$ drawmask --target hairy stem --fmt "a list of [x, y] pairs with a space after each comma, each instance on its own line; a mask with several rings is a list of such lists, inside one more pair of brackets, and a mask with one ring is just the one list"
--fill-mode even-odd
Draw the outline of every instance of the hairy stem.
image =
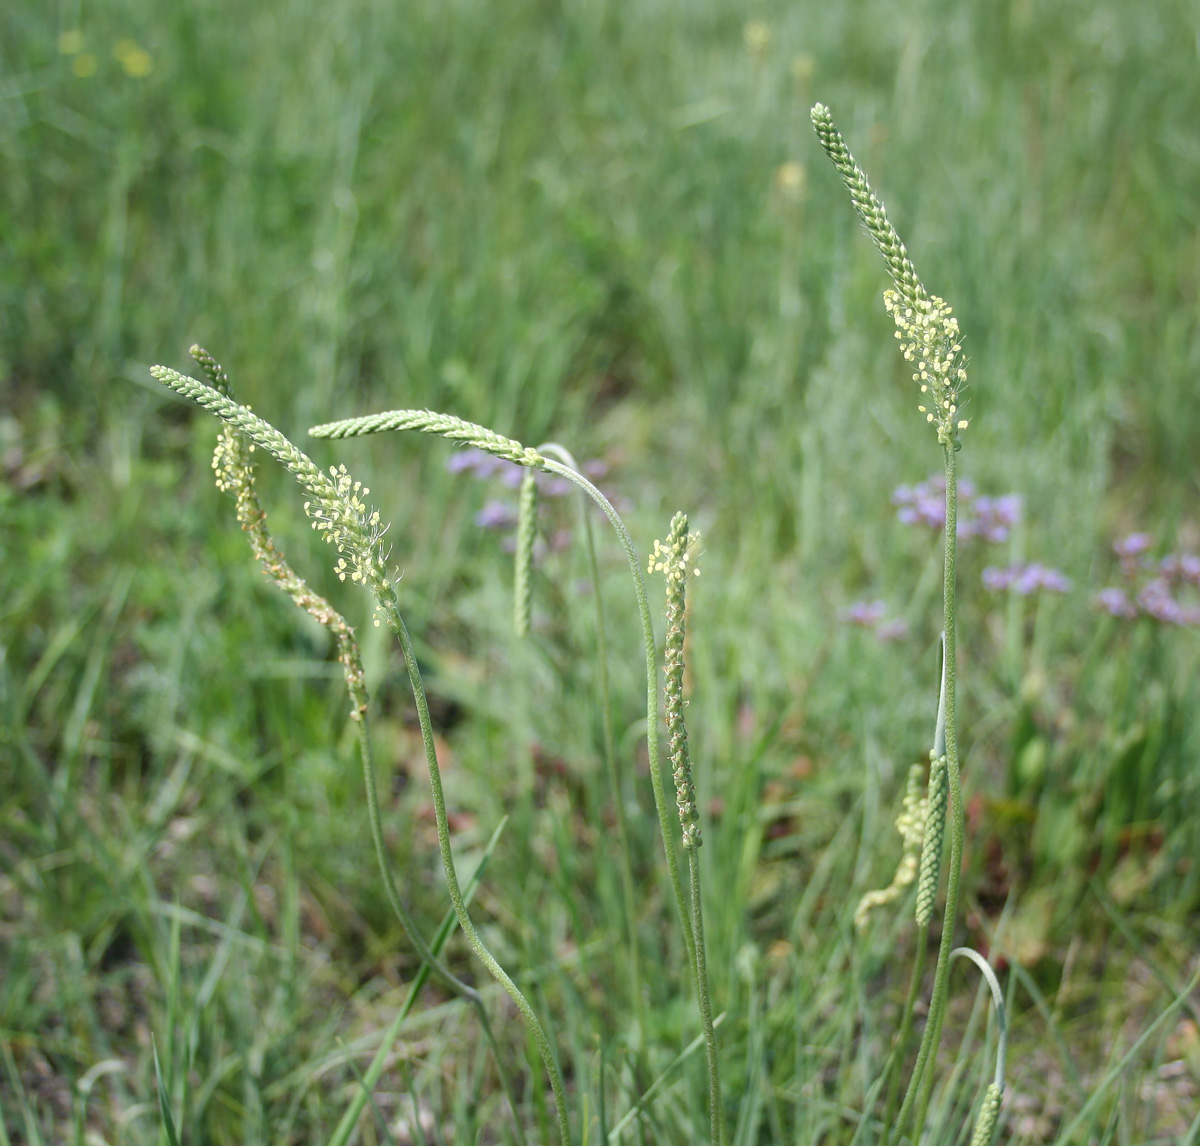
[[440, 853], [450, 896], [460, 928], [476, 955], [517, 1006], [534, 1041], [548, 1075], [555, 1098], [559, 1137], [563, 1144], [571, 1143], [565, 1089], [552, 1045], [539, 1019], [525, 996], [482, 941], [468, 913], [458, 880], [451, 848], [445, 801], [427, 701], [420, 672], [411, 638], [397, 607], [394, 593], [379, 594], [379, 605], [388, 625], [400, 642], [417, 710], [433, 799]]
[[681, 923], [688, 963], [694, 968], [696, 964], [696, 943], [688, 900], [683, 891], [674, 839], [675, 830], [672, 819], [673, 802], [668, 800], [662, 776], [658, 737], [657, 650], [642, 565], [627, 529], [618, 513], [601, 491], [579, 473], [548, 457], [542, 463], [546, 469], [570, 480], [591, 497], [606, 515], [617, 534], [627, 558], [633, 579], [641, 623], [646, 662], [647, 700], [647, 748], [652, 788], [672, 887]]
[[[636, 902], [630, 839], [622, 779], [617, 765], [610, 693], [604, 606], [594, 528], [589, 510], [586, 490], [580, 489], [580, 514], [583, 525], [596, 611], [597, 646], [596, 650], [605, 769], [614, 804], [618, 848], [621, 855], [620, 870], [630, 964], [630, 991], [640, 1039], [646, 1032], [645, 1007], [641, 984], [641, 972], [637, 936]], [[579, 468], [570, 452], [555, 443], [545, 443], [537, 448], [540, 455], [557, 455], [563, 463], [576, 472]]]
[[956, 688], [956, 630], [957, 481], [955, 445], [949, 444], [944, 447], [946, 479], [943, 600], [944, 644], [944, 729], [949, 789], [950, 848], [949, 867], [938, 957], [928, 1017], [915, 1065], [897, 1121], [897, 1129], [902, 1130], [916, 1104], [917, 1113], [912, 1135], [913, 1143], [919, 1141], [927, 1113], [934, 1074], [931, 1062], [940, 1039], [945, 1012], [949, 966], [958, 906], [964, 836], [963, 808], [957, 737]]
[[[404, 1022], [412, 1011], [420, 992], [429, 978], [432, 965], [423, 961], [410, 986], [404, 1002], [383, 1034], [379, 1047], [362, 1080], [326, 1146], [345, 1146], [351, 1135], [374, 1087], [387, 1065], [391, 1049]], [[523, 1146], [526, 1141], [524, 1130], [517, 1116], [517, 1109], [508, 1074], [502, 1067], [490, 1026], [483, 1013], [484, 1030], [497, 1062], [503, 1088], [511, 1110], [518, 1139]], [[469, 905], [506, 822], [505, 818], [492, 835], [481, 859], [464, 890], [464, 901]], [[453, 909], [448, 909], [429, 947], [435, 955], [440, 955], [458, 920]]]
[[723, 1107], [721, 1098], [717, 1049], [712, 1015], [707, 970], [703, 925], [702, 902], [700, 886], [698, 849], [691, 847], [688, 851], [689, 874], [691, 886], [691, 905], [696, 954], [694, 969], [695, 982], [705, 1043], [709, 1090], [711, 1140], [715, 1146], [720, 1146], [723, 1139], [722, 1128]]
[[907, 1054], [912, 1033], [916, 1000], [920, 990], [926, 961], [927, 945], [925, 933], [922, 929], [919, 933], [910, 982], [899, 1029], [891, 1056], [885, 1067], [885, 1073], [890, 1075], [883, 1119], [884, 1135], [881, 1146], [888, 1146], [897, 1105], [900, 1099], [900, 1088], [904, 1059]]

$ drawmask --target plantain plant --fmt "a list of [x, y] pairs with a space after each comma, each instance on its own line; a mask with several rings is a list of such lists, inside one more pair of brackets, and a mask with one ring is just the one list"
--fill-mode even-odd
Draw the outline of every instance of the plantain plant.
[[[901, 886], [910, 872], [917, 874], [916, 921], [920, 934], [900, 1034], [889, 1065], [898, 1081], [910, 1034], [915, 1001], [921, 985], [926, 947], [923, 937], [931, 923], [943, 865], [942, 856], [948, 827], [950, 851], [937, 962], [926, 1024], [898, 1114], [893, 1114], [896, 1085], [891, 1088], [884, 1120], [884, 1136], [902, 1133], [912, 1120], [911, 1141], [920, 1141], [934, 1078], [932, 1064], [944, 1025], [950, 963], [955, 951], [953, 937], [959, 904], [964, 832], [956, 698], [956, 589], [958, 482], [957, 457], [968, 422], [961, 414], [967, 374], [958, 322], [946, 300], [927, 292], [884, 208], [842, 138], [827, 107], [818, 103], [812, 108], [811, 119], [821, 145], [836, 168], [869, 235], [882, 254], [893, 285], [884, 295], [884, 306], [896, 325], [895, 335], [919, 393], [918, 410], [933, 429], [942, 451], [945, 480], [945, 517], [943, 564], [942, 668], [927, 795], [919, 801], [911, 784], [900, 829], [907, 845], [899, 876]], [[974, 1135], [979, 1142], [991, 1140], [1003, 1085], [1003, 1054], [996, 1081], [985, 1096]], [[1003, 1004], [997, 988], [992, 992], [999, 1012]], [[921, 855], [914, 868], [918, 841]]]
[[[926, 291], [884, 210], [822, 104], [811, 109], [817, 136], [850, 191], [852, 201], [883, 257], [893, 284], [883, 299], [920, 396], [918, 407], [941, 447], [945, 474], [942, 647], [939, 696], [927, 782], [921, 768], [911, 769], [900, 822], [905, 854], [891, 887], [865, 897], [856, 916], [860, 924], [914, 883], [918, 938], [907, 1002], [893, 1050], [874, 1094], [886, 1084], [880, 1141], [921, 1139], [934, 1078], [934, 1062], [945, 1019], [951, 961], [964, 956], [978, 965], [992, 989], [1000, 1034], [996, 1073], [977, 1114], [972, 1146], [989, 1143], [997, 1119], [1004, 1075], [1004, 1007], [995, 975], [977, 952], [954, 946], [963, 848], [963, 815], [956, 700], [956, 570], [957, 458], [967, 421], [962, 414], [966, 369], [958, 323], [947, 303]], [[453, 863], [444, 789], [422, 678], [388, 564], [387, 528], [365, 500], [370, 494], [341, 464], [325, 473], [278, 430], [232, 398], [227, 376], [208, 351], [192, 348], [206, 382], [157, 365], [153, 377], [225, 422], [213, 461], [219, 487], [231, 494], [253, 551], [270, 580], [331, 631], [337, 642], [357, 731], [368, 819], [386, 896], [425, 968], [476, 1009], [489, 1047], [497, 1047], [480, 994], [450, 971], [439, 957], [448, 927], [428, 944], [401, 899], [387, 856], [374, 784], [365, 679], [354, 633], [343, 617], [296, 576], [271, 538], [254, 486], [252, 451], [265, 451], [292, 474], [306, 495], [303, 507], [315, 530], [338, 551], [334, 567], [340, 578], [365, 587], [374, 600], [374, 624], [388, 626], [399, 642], [418, 716], [434, 807], [440, 855], [455, 921], [479, 960], [513, 1000], [539, 1053], [555, 1104], [558, 1137], [564, 1145], [571, 1140], [566, 1089], [552, 1036], [520, 988], [484, 943], [473, 923]], [[442, 436], [526, 468], [520, 502], [514, 618], [519, 635], [530, 626], [536, 469], [567, 479], [602, 510], [616, 534], [629, 566], [645, 654], [647, 755], [664, 856], [698, 1008], [707, 1069], [710, 1141], [719, 1146], [724, 1136], [716, 1028], [707, 973], [698, 852], [702, 842], [684, 711], [683, 692], [687, 582], [694, 574], [697, 539], [683, 513], [674, 516], [666, 544], [657, 541], [644, 564], [616, 508], [557, 444], [531, 447], [454, 416], [422, 410], [399, 410], [323, 424], [309, 431], [314, 437], [338, 440], [389, 431], [410, 430]], [[606, 756], [618, 814], [617, 837], [623, 851], [625, 920], [634, 976], [631, 1001], [636, 1012], [641, 1004], [631, 868], [601, 655]], [[938, 915], [941, 933], [925, 1025], [901, 1099], [901, 1082], [913, 1040], [917, 1000], [924, 983], [925, 935]], [[665, 660], [659, 658], [643, 568], [666, 582]], [[383, 1061], [380, 1055], [331, 1141], [345, 1143]], [[664, 671], [670, 774], [659, 747], [659, 663]], [[505, 1064], [495, 1057], [520, 1141], [525, 1136]], [[948, 875], [940, 917], [935, 910], [944, 867]], [[598, 631], [602, 641], [605, 615], [597, 584]], [[587, 538], [594, 570], [596, 555], [588, 523]], [[687, 855], [685, 887], [678, 847]]]

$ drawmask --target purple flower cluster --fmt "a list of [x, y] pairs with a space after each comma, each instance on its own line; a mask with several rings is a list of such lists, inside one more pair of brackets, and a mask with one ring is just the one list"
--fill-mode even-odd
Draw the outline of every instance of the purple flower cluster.
[[873, 630], [877, 638], [884, 642], [902, 639], [908, 634], [908, 627], [905, 621], [898, 618], [886, 619], [886, 604], [881, 600], [870, 601], [858, 601], [839, 611], [839, 619], [844, 623]]
[[[990, 543], [997, 544], [1007, 540], [1013, 527], [1021, 518], [1023, 502], [1018, 494], [1007, 494], [996, 497], [976, 496], [974, 484], [967, 478], [958, 482], [958, 538], [963, 539], [977, 536]], [[945, 480], [943, 475], [935, 475], [914, 486], [902, 485], [893, 492], [891, 501], [897, 508], [897, 517], [903, 524], [921, 526], [937, 531], [945, 528]]]
[[1035, 562], [1027, 564], [1017, 563], [1002, 569], [993, 567], [985, 568], [982, 577], [984, 587], [993, 592], [1010, 591], [1025, 596], [1042, 591], [1065, 593], [1071, 588], [1071, 581], [1060, 571]]
[[476, 525], [482, 528], [500, 531], [506, 531], [515, 528], [518, 522], [518, 512], [516, 506], [508, 502], [496, 499], [489, 499], [482, 508], [476, 514], [474, 520]]
[[1200, 557], [1193, 554], [1171, 554], [1157, 561], [1147, 555], [1153, 544], [1153, 538], [1145, 532], [1136, 532], [1116, 542], [1113, 547], [1120, 564], [1124, 585], [1104, 588], [1092, 601], [1095, 607], [1117, 618], [1132, 619], [1143, 616], [1168, 625], [1200, 627], [1200, 606], [1180, 599], [1180, 595], [1200, 588]]
[[[469, 473], [481, 480], [496, 480], [509, 489], [518, 490], [527, 469], [474, 447], [470, 447], [453, 452], [445, 464], [450, 473]], [[475, 524], [482, 528], [504, 533], [514, 530], [518, 522], [518, 510], [515, 502], [498, 498], [490, 498], [474, 517]], [[536, 470], [535, 477], [540, 495], [549, 498], [562, 498], [575, 488], [566, 478]], [[608, 473], [608, 464], [598, 460], [587, 463], [582, 471], [595, 482]], [[551, 548], [562, 548], [569, 544], [569, 534], [562, 537], [563, 531], [559, 530], [553, 535]]]
[[[498, 478], [503, 485], [514, 490], [519, 488], [526, 468], [474, 447], [470, 447], [452, 453], [445, 464], [450, 473], [470, 473], [482, 480]], [[572, 490], [572, 485], [567, 479], [537, 470], [535, 474], [540, 494], [550, 497], [563, 497]], [[607, 472], [607, 467], [601, 462], [593, 462], [584, 468], [589, 477], [598, 477]], [[487, 528], [507, 528], [490, 520], [477, 520], [477, 524]], [[478, 516], [483, 517], [488, 507]], [[514, 509], [513, 525], [516, 520]], [[490, 506], [500, 503], [489, 503]]]

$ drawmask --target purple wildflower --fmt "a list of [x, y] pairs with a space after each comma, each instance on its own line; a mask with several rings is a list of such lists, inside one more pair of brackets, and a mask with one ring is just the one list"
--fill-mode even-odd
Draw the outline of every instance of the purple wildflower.
[[499, 479], [506, 488], [515, 490], [519, 488], [523, 480], [524, 474], [524, 468], [508, 461], [503, 461], [497, 472]]
[[846, 623], [862, 627], [873, 628], [882, 622], [886, 613], [886, 606], [882, 599], [870, 602], [860, 601], [852, 604], [839, 612], [839, 619]]
[[[974, 484], [966, 478], [959, 481], [958, 534], [961, 539], [978, 536], [991, 543], [999, 543], [1008, 539], [1011, 528], [1020, 520], [1023, 502], [1019, 495], [1012, 494], [995, 497], [976, 497]], [[934, 475], [915, 486], [901, 485], [892, 494], [891, 501], [897, 508], [897, 518], [902, 524], [924, 526], [936, 531], [945, 528], [945, 480], [943, 475]]]
[[1009, 570], [992, 567], [988, 567], [983, 570], [982, 579], [985, 588], [993, 592], [999, 592], [1009, 588], [1012, 582], [1012, 576]]
[[897, 618], [879, 624], [875, 630], [877, 639], [882, 642], [889, 642], [904, 639], [908, 634], [908, 625], [903, 619]]
[[536, 476], [538, 483], [539, 492], [543, 495], [549, 497], [559, 497], [566, 496], [575, 488], [569, 480], [552, 474], [543, 473], [539, 471]]
[[1130, 619], [1143, 616], [1168, 625], [1200, 627], [1200, 607], [1179, 600], [1176, 593], [1187, 586], [1200, 587], [1200, 557], [1193, 554], [1170, 554], [1156, 563], [1144, 555], [1154, 546], [1153, 536], [1145, 532], [1135, 532], [1115, 543], [1113, 549], [1120, 560], [1122, 573], [1126, 583], [1125, 589], [1106, 589], [1096, 599], [1096, 605], [1115, 616]]
[[1099, 609], [1115, 617], [1127, 619], [1135, 618], [1138, 614], [1138, 610], [1135, 604], [1131, 602], [1126, 592], [1118, 587], [1109, 587], [1100, 591], [1094, 599], [1093, 604]]
[[915, 486], [902, 485], [893, 492], [891, 500], [897, 508], [897, 518], [905, 525], [922, 525], [940, 531], [945, 525], [945, 508], [944, 504], [945, 486], [944, 478], [939, 483], [934, 477]]
[[506, 502], [493, 499], [487, 502], [484, 506], [475, 516], [475, 524], [481, 528], [499, 530], [505, 530], [513, 528], [517, 523], [518, 515], [515, 507]]
[[1026, 595], [1038, 591], [1047, 591], [1063, 594], [1071, 588], [1071, 581], [1061, 571], [1035, 563], [1027, 566], [1015, 578], [1012, 587], [1017, 594]]
[[445, 468], [452, 473], [460, 473], [474, 468], [476, 461], [476, 456], [484, 456], [483, 451], [473, 448], [453, 451], [446, 459]]
[[[446, 467], [452, 473], [469, 473], [481, 480], [497, 480], [502, 486], [515, 490], [519, 488], [528, 469], [474, 447], [456, 450], [447, 460]], [[511, 531], [517, 526], [519, 515], [514, 505], [501, 499], [490, 499], [474, 517], [475, 524], [482, 528], [503, 532]], [[538, 491], [547, 499], [561, 498], [575, 490], [572, 482], [556, 474], [535, 470], [534, 475]], [[561, 528], [549, 533], [549, 549], [562, 549], [568, 545], [572, 535], [569, 529]], [[596, 460], [585, 464], [584, 471], [598, 478], [609, 470], [605, 462]], [[608, 498], [620, 512], [629, 512], [630, 502], [611, 493]], [[535, 546], [535, 563], [547, 550], [547, 541], [540, 537]], [[503, 550], [510, 552], [515, 551], [515, 538], [507, 537], [501, 543]], [[544, 503], [538, 508], [544, 520], [554, 517]]]
[[1023, 500], [1018, 494], [1009, 494], [996, 497], [979, 497], [972, 506], [973, 515], [960, 525], [959, 535], [978, 535], [990, 543], [997, 544], [1008, 540], [1011, 528], [1020, 521], [1023, 508]]
[[1135, 532], [1115, 543], [1113, 549], [1117, 556], [1123, 560], [1139, 556], [1151, 548], [1154, 539], [1146, 532]]
[[1161, 578], [1154, 578], [1146, 583], [1138, 594], [1137, 601], [1138, 606], [1145, 615], [1166, 624], [1185, 626], [1200, 626], [1200, 609], [1182, 604], [1172, 596], [1169, 583]]
[[1016, 564], [1004, 569], [990, 567], [984, 570], [982, 577], [985, 587], [991, 591], [1011, 590], [1024, 597], [1039, 591], [1066, 593], [1071, 587], [1071, 581], [1061, 571], [1036, 563], [1025, 565]]
[[1161, 562], [1159, 568], [1160, 573], [1171, 583], [1185, 583], [1200, 586], [1200, 557], [1192, 554], [1168, 555]]
[[[454, 451], [446, 461], [446, 469], [452, 473], [470, 473], [477, 478], [485, 480], [497, 477], [507, 488], [519, 489], [526, 468], [474, 447]], [[572, 491], [574, 485], [566, 479], [553, 474], [538, 471], [535, 475], [540, 493], [548, 497], [562, 497]], [[584, 466], [585, 472], [601, 476], [607, 472], [607, 465], [601, 461], [593, 461]]]
[[475, 447], [454, 451], [446, 460], [446, 469], [452, 473], [471, 472], [477, 477], [482, 479], [491, 477], [503, 467], [513, 464]]

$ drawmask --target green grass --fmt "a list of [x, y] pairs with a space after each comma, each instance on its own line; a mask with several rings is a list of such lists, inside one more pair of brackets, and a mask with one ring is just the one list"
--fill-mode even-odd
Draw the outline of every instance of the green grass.
[[[644, 774], [637, 632], [620, 551], [601, 541], [615, 729], [629, 783], [648, 1026], [633, 1031], [596, 686], [595, 625], [582, 545], [550, 554], [536, 578], [533, 639], [511, 635], [511, 558], [471, 518], [494, 490], [444, 469], [451, 445], [432, 441], [306, 442], [307, 425], [382, 408], [427, 406], [606, 461], [643, 551], [682, 508], [706, 537], [690, 622], [690, 736], [704, 810], [706, 913], [730, 1142], [850, 1142], [895, 1027], [911, 953], [911, 927], [885, 912], [863, 937], [850, 926], [858, 895], [890, 878], [904, 772], [927, 752], [936, 687], [937, 570], [933, 539], [897, 523], [888, 495], [939, 468], [879, 299], [885, 277], [807, 123], [812, 100], [829, 103], [931, 288], [954, 302], [972, 362], [966, 473], [985, 494], [1022, 493], [1027, 516], [1008, 550], [963, 545], [960, 713], [968, 818], [965, 937], [1009, 964], [1011, 1094], [1000, 1127], [1014, 1142], [1193, 1142], [1200, 1064], [1194, 1024], [1168, 1019], [1073, 1130], [1089, 1095], [1190, 977], [1200, 899], [1200, 699], [1196, 631], [1105, 618], [1089, 599], [1117, 576], [1110, 543], [1139, 527], [1155, 534], [1156, 554], [1200, 548], [1196, 209], [1200, 172], [1194, 129], [1195, 11], [1186, 3], [759, 5], [770, 42], [752, 54], [735, 4], [312, 4], [155, 6], [6, 5], [0, 16], [0, 1006], [0, 1122], [11, 1142], [160, 1141], [152, 1036], [182, 1142], [327, 1142], [418, 968], [378, 889], [339, 668], [327, 636], [263, 583], [207, 464], [215, 429], [148, 378], [152, 361], [185, 368], [187, 345], [202, 341], [230, 366], [239, 395], [325, 464], [345, 460], [383, 511], [441, 736], [461, 870], [469, 872], [504, 815], [511, 817], [476, 897], [475, 919], [555, 1030], [578, 1138], [616, 1124], [698, 1033]], [[408, 903], [431, 937], [446, 908], [411, 702], [392, 645], [369, 624], [369, 603], [338, 585], [286, 479], [264, 466], [260, 477], [273, 528], [298, 569], [361, 626], [386, 830]], [[468, 1010], [428, 986], [375, 1099], [397, 1142], [410, 1089], [431, 1141], [509, 1141], [494, 1073]], [[990, 1071], [984, 998], [957, 967], [930, 1140], [955, 1143]], [[663, 1078], [630, 1142], [683, 1142], [706, 1131], [702, 1047]], [[537, 1140], [552, 1129], [532, 1051], [502, 996], [486, 994]], [[1017, 600], [981, 588], [983, 565], [1040, 559], [1074, 579], [1070, 594]], [[839, 606], [878, 596], [911, 630], [894, 645], [835, 621]], [[125, 37], [151, 53], [150, 74], [130, 77], [112, 50]], [[457, 936], [447, 950], [455, 971], [484, 980]], [[59, 34], [78, 28], [81, 53], [59, 53]], [[791, 162], [803, 164], [804, 194], [790, 195]], [[369, 1113], [359, 1141], [387, 1141]]]

